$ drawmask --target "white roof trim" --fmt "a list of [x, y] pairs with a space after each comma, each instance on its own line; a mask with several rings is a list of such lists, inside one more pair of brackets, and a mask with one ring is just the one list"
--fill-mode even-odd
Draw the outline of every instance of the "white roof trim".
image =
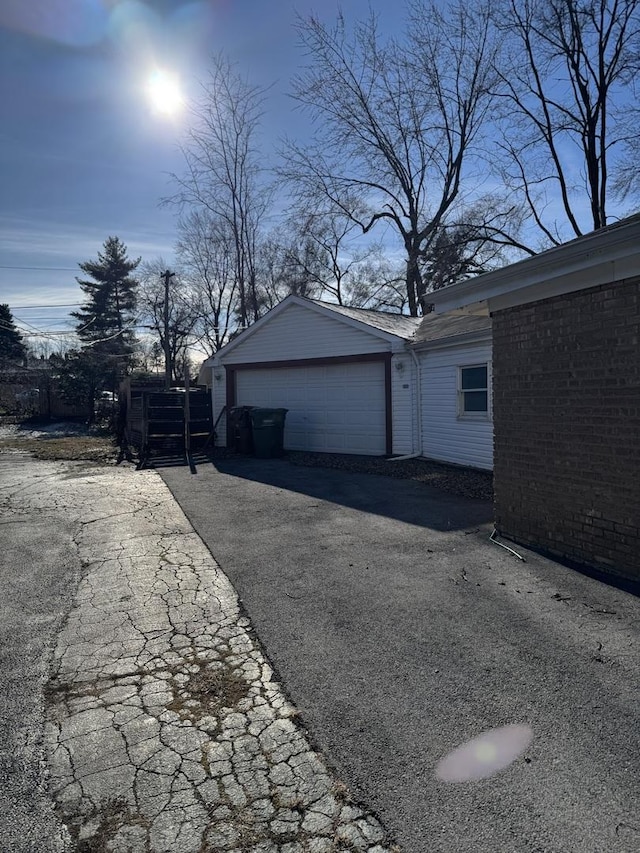
[[410, 344], [410, 348], [417, 352], [427, 350], [454, 347], [471, 343], [491, 341], [492, 337], [492, 327], [479, 330], [469, 331], [462, 333], [444, 336], [433, 340], [426, 341], [422, 341]]
[[386, 332], [363, 321], [352, 318], [305, 298], [290, 294], [255, 322], [203, 363], [203, 367], [210, 367], [224, 359], [228, 353], [241, 343], [245, 342], [249, 337], [291, 305], [295, 304], [352, 327], [370, 334], [392, 344], [402, 343], [402, 349], [407, 342], [405, 338], [390, 332]]
[[466, 281], [447, 287], [428, 295], [438, 314], [458, 310], [476, 313], [485, 313], [490, 310], [497, 310], [640, 275], [640, 214], [534, 256]]

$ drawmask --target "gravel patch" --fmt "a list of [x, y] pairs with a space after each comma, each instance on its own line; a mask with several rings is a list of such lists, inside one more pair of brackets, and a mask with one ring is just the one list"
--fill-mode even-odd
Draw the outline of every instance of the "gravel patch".
[[415, 480], [454, 495], [485, 500], [493, 500], [493, 476], [491, 472], [433, 462], [428, 459], [405, 459], [397, 462], [378, 456], [356, 456], [338, 453], [305, 453], [298, 451], [291, 451], [286, 454], [286, 459], [294, 465], [303, 465], [310, 468], [338, 468], [344, 471], [353, 471], [363, 474], [376, 474], [403, 480]]
[[286, 454], [287, 460], [293, 464], [308, 467], [330, 468], [418, 481], [455, 495], [484, 500], [493, 500], [493, 478], [491, 472], [440, 463], [420, 458], [397, 461], [385, 458], [343, 454], [331, 454], [291, 451]]
[[[337, 469], [361, 473], [386, 476], [398, 479], [411, 479], [455, 495], [482, 500], [493, 500], [493, 472], [436, 462], [422, 458], [409, 459], [397, 461], [385, 457], [296, 451], [285, 451], [283, 459], [294, 465], [319, 468]], [[234, 459], [242, 456], [223, 447], [214, 447], [209, 455], [212, 460]]]

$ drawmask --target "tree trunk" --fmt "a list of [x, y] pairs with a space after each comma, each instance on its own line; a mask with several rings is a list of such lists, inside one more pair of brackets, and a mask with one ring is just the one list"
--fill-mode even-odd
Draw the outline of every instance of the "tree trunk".
[[89, 427], [93, 426], [95, 422], [95, 402], [96, 392], [95, 388], [92, 388], [89, 393], [87, 397], [88, 410], [87, 425]]
[[410, 315], [413, 317], [419, 316], [418, 292], [421, 279], [418, 263], [418, 254], [414, 247], [408, 248], [408, 254], [406, 266], [406, 285], [408, 302]]

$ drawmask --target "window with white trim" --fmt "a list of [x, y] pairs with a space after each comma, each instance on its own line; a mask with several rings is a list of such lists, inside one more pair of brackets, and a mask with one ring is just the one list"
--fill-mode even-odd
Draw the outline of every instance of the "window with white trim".
[[489, 411], [488, 364], [481, 364], [460, 366], [458, 373], [458, 416], [487, 416]]

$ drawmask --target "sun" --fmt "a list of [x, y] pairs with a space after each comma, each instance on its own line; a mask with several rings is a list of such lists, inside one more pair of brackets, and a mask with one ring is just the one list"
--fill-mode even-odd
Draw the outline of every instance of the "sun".
[[183, 107], [183, 98], [179, 82], [177, 76], [160, 69], [156, 69], [150, 74], [147, 85], [147, 91], [151, 104], [156, 112], [162, 113], [167, 116], [174, 116]]

